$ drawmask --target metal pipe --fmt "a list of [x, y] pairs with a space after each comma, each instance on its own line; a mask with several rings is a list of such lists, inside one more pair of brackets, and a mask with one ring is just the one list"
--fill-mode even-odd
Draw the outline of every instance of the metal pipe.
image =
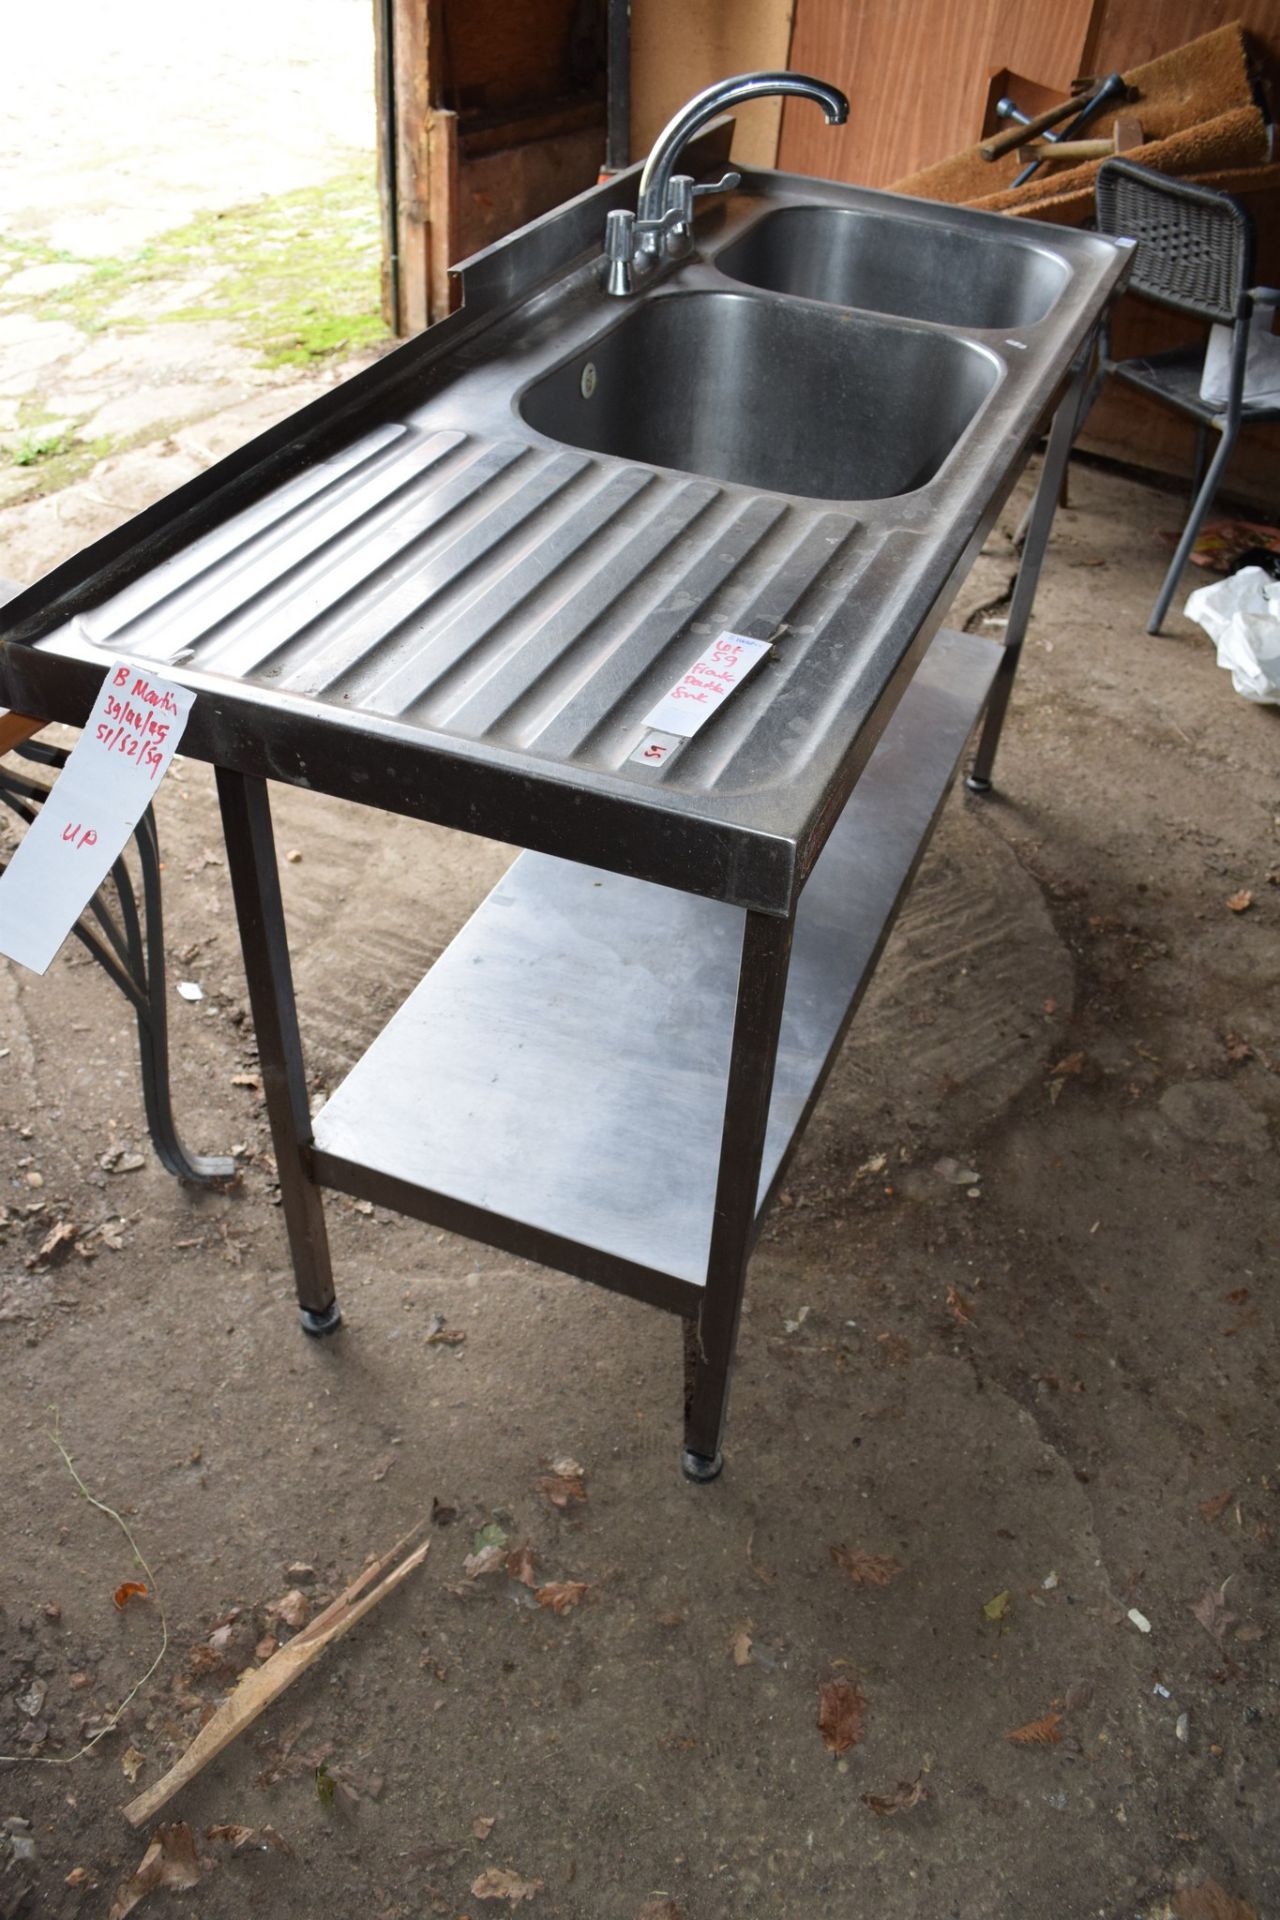
[[607, 39], [607, 107], [605, 169], [610, 173], [622, 170], [629, 164], [630, 148], [631, 78], [630, 0], [608, 0]]
[[388, 280], [388, 301], [392, 333], [401, 334], [401, 275], [398, 242], [398, 116], [395, 77], [394, 0], [376, 0], [381, 55], [377, 75], [377, 86], [382, 105], [381, 126], [381, 155], [385, 197], [385, 244]]
[[850, 104], [841, 91], [815, 78], [783, 71], [758, 71], [717, 81], [693, 97], [664, 128], [655, 142], [640, 178], [637, 221], [661, 223], [667, 211], [670, 183], [679, 155], [690, 138], [707, 122], [729, 108], [754, 99], [780, 95], [811, 99], [821, 106], [829, 125], [845, 124]]

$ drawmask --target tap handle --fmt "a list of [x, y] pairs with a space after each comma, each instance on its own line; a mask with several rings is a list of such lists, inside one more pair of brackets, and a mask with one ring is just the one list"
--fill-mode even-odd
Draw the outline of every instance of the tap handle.
[[625, 209], [615, 209], [607, 215], [605, 237], [605, 256], [611, 262], [631, 260], [634, 243], [634, 213]]
[[738, 171], [729, 169], [718, 182], [693, 185], [692, 192], [694, 197], [711, 194], [733, 191], [741, 184], [741, 176]]
[[628, 294], [632, 288], [632, 267], [635, 244], [635, 216], [630, 210], [616, 208], [607, 215], [605, 237], [605, 288], [610, 295], [619, 296]]

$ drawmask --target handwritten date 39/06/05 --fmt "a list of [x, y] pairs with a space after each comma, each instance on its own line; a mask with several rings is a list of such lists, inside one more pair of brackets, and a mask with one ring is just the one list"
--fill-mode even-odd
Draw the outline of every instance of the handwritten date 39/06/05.
[[103, 715], [96, 727], [96, 739], [107, 751], [119, 753], [136, 762], [155, 780], [167, 764], [165, 748], [178, 708], [171, 691], [157, 687], [125, 666], [120, 666], [112, 675], [110, 686], [120, 692], [104, 690]]

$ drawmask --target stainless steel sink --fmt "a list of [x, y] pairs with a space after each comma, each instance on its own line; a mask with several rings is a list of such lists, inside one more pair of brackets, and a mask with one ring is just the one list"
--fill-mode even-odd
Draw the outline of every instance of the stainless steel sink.
[[[605, 234], [637, 205], [637, 175], [609, 180], [466, 264], [461, 308], [81, 554], [3, 610], [0, 697], [17, 710], [84, 722], [112, 657], [148, 662], [200, 692], [186, 738], [191, 752], [246, 771], [345, 793], [357, 777], [362, 798], [519, 844], [615, 864], [623, 872], [780, 913], [791, 902], [835, 817], [830, 794], [846, 795], [969, 567], [1127, 262], [1110, 240], [958, 208], [928, 206], [841, 184], [744, 169], [741, 181], [675, 210], [688, 250], [630, 262], [631, 293], [614, 295]], [[774, 656], [697, 736], [657, 767], [637, 756], [649, 712], [718, 631], [774, 640]], [[747, 286], [721, 269], [803, 258], [789, 233], [846, 252], [845, 233], [902, 241], [866, 298], [886, 305], [890, 283], [922, 314], [897, 318], [821, 302], [812, 278], [790, 294]], [[965, 261], [974, 319], [1049, 309], [1037, 324], [998, 333], [926, 317], [925, 282], [946, 259]], [[689, 158], [690, 173], [723, 175], [729, 128], [715, 126]]]
[[667, 293], [631, 307], [622, 321], [525, 390], [518, 405], [525, 422], [550, 439], [616, 458], [687, 472], [773, 493], [842, 501], [883, 499], [910, 493], [932, 481], [1000, 378], [1001, 362], [980, 345], [925, 329], [739, 293], [706, 292]]
[[858, 209], [816, 206], [783, 208], [767, 213], [715, 257], [718, 269], [731, 278], [770, 291], [833, 304], [960, 327], [1009, 330], [1034, 325], [1051, 311], [1070, 278], [1067, 262], [1053, 252], [1018, 239], [976, 234], [969, 228], [939, 224], [935, 219], [890, 216]]

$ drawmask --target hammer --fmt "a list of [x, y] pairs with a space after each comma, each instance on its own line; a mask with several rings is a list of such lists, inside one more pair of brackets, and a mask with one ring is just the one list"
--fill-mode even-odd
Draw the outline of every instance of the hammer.
[[[1105, 79], [1076, 116], [1063, 130], [1059, 137], [1060, 141], [1071, 141], [1108, 105], [1126, 100], [1128, 96], [1128, 86], [1122, 74], [1114, 72]], [[1015, 188], [1025, 183], [1037, 170], [1042, 163], [1040, 159], [1033, 159], [1016, 175], [1011, 185]], [[1027, 136], [1027, 127], [1020, 129], [1024, 142]]]

